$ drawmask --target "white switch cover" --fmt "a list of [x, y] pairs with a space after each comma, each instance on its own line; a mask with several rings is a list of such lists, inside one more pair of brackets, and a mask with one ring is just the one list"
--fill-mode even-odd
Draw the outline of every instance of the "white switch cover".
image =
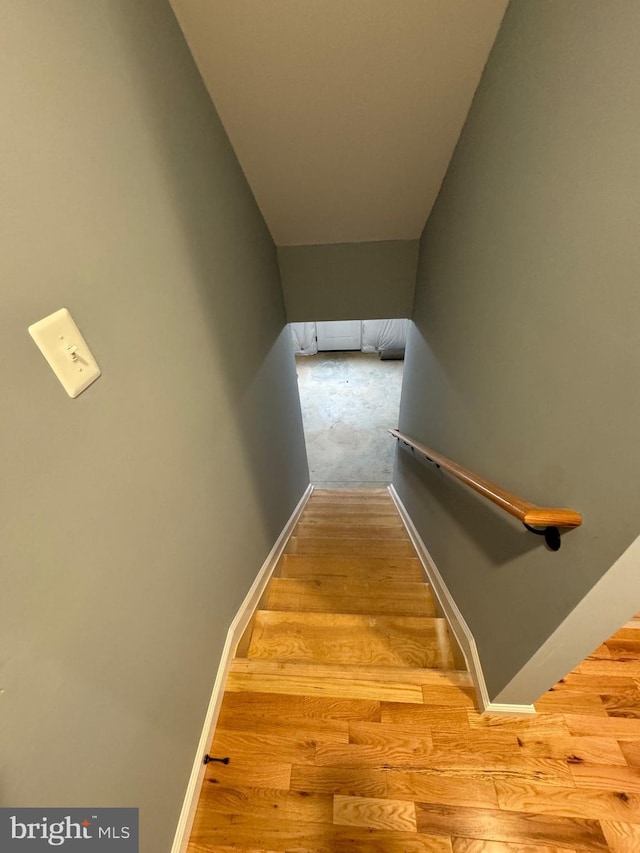
[[86, 343], [67, 308], [62, 308], [27, 328], [31, 336], [70, 397], [75, 398], [102, 374]]

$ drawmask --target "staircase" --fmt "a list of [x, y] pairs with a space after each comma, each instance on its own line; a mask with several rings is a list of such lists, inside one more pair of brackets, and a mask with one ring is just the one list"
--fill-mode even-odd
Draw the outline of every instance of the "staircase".
[[453, 657], [445, 620], [437, 616], [434, 601], [409, 538], [390, 497], [385, 491], [374, 491], [363, 495], [356, 492], [318, 491], [310, 500], [281, 561], [280, 577], [271, 580], [264, 609], [257, 611], [247, 655], [250, 660], [329, 664], [339, 667], [368, 666], [454, 669]]
[[[306, 679], [318, 674], [325, 679], [353, 682], [355, 686], [340, 685], [346, 699], [361, 689], [355, 683], [365, 680], [430, 683], [442, 681], [442, 673], [454, 670], [461, 654], [455, 655], [446, 621], [439, 612], [417, 555], [387, 490], [317, 490], [313, 493], [291, 537], [248, 632], [237, 652], [228, 689], [232, 690], [238, 676], [249, 673], [255, 677], [277, 674]], [[467, 673], [452, 673], [454, 684], [470, 685]]]
[[[474, 707], [469, 674], [455, 667], [461, 662], [407, 533], [387, 490], [317, 490], [308, 502], [232, 664], [211, 754], [229, 758], [229, 765], [209, 764], [189, 849], [190, 853], [217, 850], [302, 850], [307, 851], [364, 850], [407, 851], [425, 849], [416, 833], [415, 813], [388, 797], [384, 769], [412, 765], [431, 748], [428, 733], [406, 732], [401, 726], [415, 720], [411, 711], [423, 707], [425, 692], [450, 706]], [[376, 829], [375, 847], [369, 833]]]
[[386, 491], [314, 491], [232, 663], [211, 754], [230, 761], [208, 764], [187, 853], [475, 853], [638, 853], [640, 849], [640, 620], [632, 620], [543, 696], [531, 717], [479, 714], [473, 689], [394, 506]]

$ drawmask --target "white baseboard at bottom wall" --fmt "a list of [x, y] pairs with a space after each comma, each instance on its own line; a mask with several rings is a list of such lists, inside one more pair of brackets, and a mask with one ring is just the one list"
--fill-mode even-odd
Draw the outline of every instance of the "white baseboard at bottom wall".
[[535, 714], [534, 705], [523, 705], [494, 703], [490, 700], [475, 640], [470, 629], [459, 610], [447, 586], [403, 503], [393, 485], [390, 485], [389, 492], [396, 506], [430, 583], [433, 591], [456, 638], [464, 656], [476, 690], [481, 712], [508, 714]]
[[227, 635], [203, 727], [171, 850], [171, 853], [185, 853], [191, 832], [205, 771], [203, 760], [212, 741], [222, 702], [226, 680], [236, 648], [253, 615], [298, 520], [313, 490], [313, 486], [309, 485], [293, 512], [268, 555], [230, 626]]

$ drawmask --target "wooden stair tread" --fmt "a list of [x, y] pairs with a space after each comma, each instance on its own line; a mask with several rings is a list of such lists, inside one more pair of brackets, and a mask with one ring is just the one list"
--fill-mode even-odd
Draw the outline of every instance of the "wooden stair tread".
[[314, 501], [330, 500], [339, 501], [359, 500], [364, 501], [388, 501], [394, 503], [388, 489], [371, 490], [361, 489], [325, 489], [315, 488], [310, 497], [309, 502]]
[[281, 578], [333, 577], [352, 578], [356, 580], [370, 580], [380, 582], [409, 581], [424, 581], [424, 573], [419, 560], [416, 556], [383, 557], [354, 554], [355, 555], [290, 554], [284, 553], [278, 564], [277, 571]]
[[368, 503], [364, 505], [356, 503], [345, 504], [341, 503], [337, 506], [331, 502], [321, 502], [316, 504], [308, 503], [303, 512], [302, 516], [305, 521], [312, 519], [319, 522], [326, 519], [338, 518], [348, 520], [360, 519], [367, 523], [380, 520], [386, 520], [401, 521], [400, 517], [396, 509], [392, 504], [384, 503]]
[[415, 551], [410, 539], [401, 539], [383, 540], [371, 538], [349, 538], [305, 537], [292, 536], [289, 540], [284, 553], [295, 554], [349, 556], [349, 555], [398, 557], [402, 556], [411, 557], [415, 556]]
[[238, 658], [233, 661], [226, 685], [226, 693], [266, 693], [289, 696], [396, 703], [422, 708], [427, 695], [434, 696], [437, 704], [446, 707], [476, 707], [470, 675], [461, 671], [386, 666], [371, 666], [296, 662]]
[[293, 535], [298, 538], [312, 538], [317, 537], [339, 539], [392, 539], [409, 540], [408, 534], [402, 523], [379, 525], [341, 522], [317, 524], [312, 522], [307, 522], [303, 519], [295, 527]]
[[306, 508], [312, 509], [331, 508], [341, 508], [357, 510], [363, 512], [370, 508], [381, 510], [391, 511], [396, 509], [394, 502], [390, 497], [377, 496], [361, 497], [350, 496], [342, 497], [312, 497], [308, 502]]
[[334, 498], [340, 498], [355, 497], [359, 498], [376, 497], [383, 497], [392, 500], [390, 496], [387, 488], [367, 489], [358, 489], [354, 488], [336, 489], [314, 488], [311, 498], [327, 497]]
[[325, 512], [330, 510], [348, 512], [369, 512], [370, 509], [374, 513], [390, 513], [397, 512], [396, 506], [390, 498], [342, 498], [338, 500], [331, 498], [313, 498], [308, 501], [304, 511]]
[[427, 583], [394, 581], [381, 582], [369, 579], [358, 579], [342, 577], [288, 578], [279, 577], [270, 582], [265, 609], [274, 610], [294, 610], [312, 612], [356, 613], [436, 616], [436, 606], [430, 587]]
[[330, 525], [351, 525], [373, 527], [404, 527], [401, 519], [397, 513], [385, 510], [374, 513], [365, 512], [358, 508], [348, 512], [344, 512], [338, 509], [332, 508], [325, 510], [308, 509], [304, 511], [300, 519], [300, 523], [319, 526]]
[[466, 671], [451, 669], [441, 669], [384, 665], [364, 665], [360, 664], [303, 662], [248, 658], [236, 658], [231, 663], [230, 672], [239, 675], [272, 675], [283, 678], [309, 676], [321, 680], [327, 677], [336, 681], [372, 681], [401, 682], [424, 686], [464, 688], [473, 688], [472, 676]]
[[445, 619], [431, 617], [348, 614], [261, 610], [257, 612], [247, 657], [286, 660], [386, 665], [447, 669], [453, 668], [453, 657]]

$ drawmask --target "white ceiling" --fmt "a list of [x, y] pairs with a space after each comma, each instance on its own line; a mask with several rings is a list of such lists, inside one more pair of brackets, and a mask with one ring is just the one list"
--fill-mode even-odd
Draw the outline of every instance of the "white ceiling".
[[508, 0], [170, 0], [234, 148], [277, 245], [286, 245], [418, 238], [433, 205]]

